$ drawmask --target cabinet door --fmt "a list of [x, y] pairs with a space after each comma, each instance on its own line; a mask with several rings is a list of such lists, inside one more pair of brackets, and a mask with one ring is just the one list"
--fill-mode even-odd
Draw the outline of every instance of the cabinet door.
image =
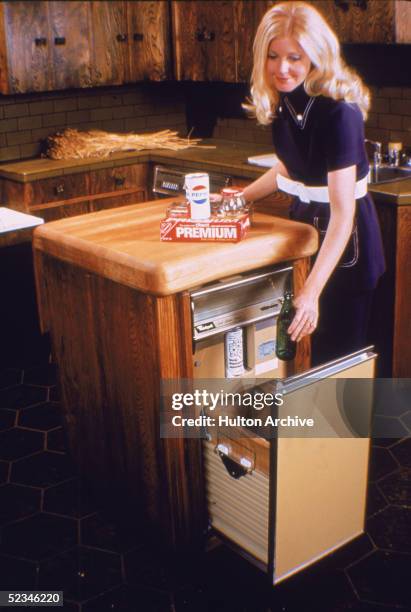
[[335, 31], [340, 41], [344, 43], [411, 43], [411, 3], [403, 0], [367, 0], [363, 2], [355, 2], [351, 0], [344, 2], [336, 2], [332, 0], [316, 0], [311, 2], [323, 15], [329, 24]]
[[250, 80], [253, 64], [253, 44], [256, 31], [259, 24], [264, 14], [268, 10], [269, 6], [266, 0], [256, 0], [252, 2], [237, 1], [232, 4], [234, 4], [236, 35], [236, 80], [239, 82], [247, 82]]
[[52, 68], [48, 23], [48, 2], [36, 1], [14, 1], [12, 2], [2, 2], [0, 6], [0, 16], [3, 15], [5, 41], [0, 41], [3, 53], [7, 54], [7, 74], [2, 80], [2, 93], [20, 93], [32, 91], [44, 91], [52, 88]]
[[90, 198], [92, 211], [96, 211], [145, 201], [147, 198], [147, 189], [146, 189], [148, 173], [148, 168], [147, 164], [138, 164], [97, 170], [90, 173]]
[[177, 80], [210, 80], [230, 82], [236, 82], [235, 42], [234, 13], [234, 3], [230, 1], [173, 1], [172, 5], [173, 15], [173, 30], [176, 72]]
[[91, 86], [91, 52], [89, 2], [75, 1], [54, 1], [49, 3], [51, 35], [50, 44], [52, 48], [53, 74], [53, 83], [55, 89], [77, 88]]
[[91, 14], [93, 47], [92, 60], [92, 85], [100, 85], [121, 84], [125, 82], [128, 68], [128, 39], [125, 3], [121, 1], [105, 1], [89, 2]]
[[167, 2], [162, 0], [155, 1], [132, 1], [126, 2], [127, 14], [129, 59], [130, 71], [128, 76], [130, 81], [137, 81], [146, 79], [158, 81], [170, 78], [169, 20]]

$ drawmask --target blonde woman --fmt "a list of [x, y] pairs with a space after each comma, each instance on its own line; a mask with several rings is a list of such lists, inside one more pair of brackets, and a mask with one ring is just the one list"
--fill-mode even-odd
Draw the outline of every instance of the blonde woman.
[[314, 332], [312, 345], [314, 365], [363, 347], [366, 343], [366, 335], [373, 290], [385, 267], [379, 226], [373, 202], [367, 192], [368, 161], [365, 150], [363, 122], [369, 106], [369, 94], [358, 76], [344, 65], [336, 36], [316, 9], [306, 3], [287, 1], [273, 6], [264, 16], [258, 28], [254, 44], [254, 64], [252, 76], [251, 103], [247, 106], [261, 124], [272, 124], [273, 142], [279, 162], [244, 190], [246, 200], [253, 201], [263, 198], [278, 188], [295, 196], [290, 211], [290, 218], [315, 225], [319, 232], [321, 245], [310, 273], [302, 290], [294, 299], [296, 314], [288, 331], [294, 341]]

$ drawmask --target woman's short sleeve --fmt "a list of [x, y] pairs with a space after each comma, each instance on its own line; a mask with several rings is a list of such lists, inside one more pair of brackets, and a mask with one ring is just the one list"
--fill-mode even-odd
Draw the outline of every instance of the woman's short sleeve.
[[332, 171], [359, 164], [363, 161], [364, 155], [364, 127], [362, 115], [357, 105], [344, 102], [338, 102], [330, 113], [325, 128], [325, 152], [327, 163], [327, 170]]

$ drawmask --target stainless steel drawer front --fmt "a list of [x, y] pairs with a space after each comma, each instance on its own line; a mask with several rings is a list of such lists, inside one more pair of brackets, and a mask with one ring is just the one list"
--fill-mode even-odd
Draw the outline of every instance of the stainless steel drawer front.
[[291, 287], [292, 267], [288, 266], [257, 274], [246, 274], [223, 281], [190, 293], [192, 311], [193, 337], [195, 342], [214, 335], [219, 334], [236, 326], [241, 326], [270, 318], [279, 314], [281, 307], [281, 301], [287, 287]]

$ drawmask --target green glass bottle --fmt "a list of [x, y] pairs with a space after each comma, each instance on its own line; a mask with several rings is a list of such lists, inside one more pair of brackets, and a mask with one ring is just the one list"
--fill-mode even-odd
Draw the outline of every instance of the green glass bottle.
[[293, 319], [295, 314], [295, 310], [292, 302], [293, 294], [290, 292], [286, 292], [284, 296], [283, 304], [279, 315], [277, 319], [276, 350], [276, 354], [279, 359], [286, 361], [294, 359], [296, 352], [296, 342], [291, 340], [291, 336], [286, 332]]

